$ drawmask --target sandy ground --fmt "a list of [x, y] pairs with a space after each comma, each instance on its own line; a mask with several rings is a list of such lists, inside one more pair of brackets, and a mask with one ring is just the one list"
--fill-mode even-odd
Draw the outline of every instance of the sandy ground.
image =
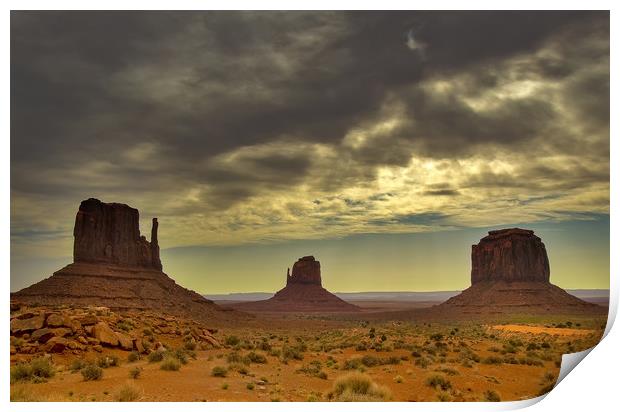
[[589, 334], [595, 333], [597, 331], [586, 329], [558, 328], [541, 326], [521, 325], [496, 325], [491, 328], [498, 330], [509, 332], [532, 334], [543, 334], [563, 336], [586, 336]]

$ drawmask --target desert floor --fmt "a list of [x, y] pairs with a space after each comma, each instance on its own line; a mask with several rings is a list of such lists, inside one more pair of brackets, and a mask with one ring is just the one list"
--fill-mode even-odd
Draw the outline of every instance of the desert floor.
[[[128, 315], [124, 323], [131, 325], [131, 333], [146, 336], [153, 342], [161, 342], [169, 354], [182, 352], [178, 370], [162, 370], [165, 361], [145, 354], [139, 355], [117, 349], [104, 348], [102, 352], [88, 350], [78, 353], [51, 354], [53, 375], [43, 379], [18, 379], [12, 375], [11, 396], [12, 401], [109, 401], [128, 400], [151, 401], [321, 401], [336, 400], [447, 401], [505, 401], [532, 398], [549, 391], [557, 379], [562, 354], [580, 351], [595, 345], [602, 335], [607, 317], [599, 315], [513, 315], [501, 318], [468, 320], [442, 320], [416, 319], [414, 309], [409, 320], [392, 319], [394, 304], [374, 301], [364, 304], [374, 315], [368, 320], [366, 314], [256, 314], [256, 318], [233, 325], [218, 325], [214, 335], [222, 344], [221, 348], [203, 348], [185, 340], [182, 325], [161, 329], [147, 317]], [[86, 380], [81, 371], [88, 362], [105, 366], [100, 380]], [[31, 361], [35, 356], [11, 355], [12, 368]], [[114, 366], [108, 365], [104, 358], [115, 359]], [[355, 388], [361, 380], [363, 389]]]

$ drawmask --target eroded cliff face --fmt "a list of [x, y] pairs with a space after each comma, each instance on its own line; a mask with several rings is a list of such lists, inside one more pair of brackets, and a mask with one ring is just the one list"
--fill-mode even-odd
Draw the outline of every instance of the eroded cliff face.
[[140, 235], [139, 226], [139, 211], [124, 204], [114, 203], [105, 203], [92, 198], [81, 202], [75, 221], [74, 232], [74, 263], [107, 263], [121, 266], [147, 268], [151, 269], [162, 270], [162, 266], [159, 256], [159, 247], [157, 239], [157, 218], [153, 219], [151, 242], [147, 241], [145, 237]]
[[477, 244], [472, 246], [472, 262], [471, 279], [472, 285], [480, 282], [491, 281], [520, 282], [532, 281], [549, 283], [550, 272], [548, 258], [545, 246], [539, 237], [534, 235], [534, 231], [515, 228], [492, 231]]
[[297, 260], [293, 265], [292, 276], [287, 271], [287, 285], [292, 284], [313, 284], [321, 286], [321, 273], [320, 262], [316, 260], [313, 256], [305, 256]]

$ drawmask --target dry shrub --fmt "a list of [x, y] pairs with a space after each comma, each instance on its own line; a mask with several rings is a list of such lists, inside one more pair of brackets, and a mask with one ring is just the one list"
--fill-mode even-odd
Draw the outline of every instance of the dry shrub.
[[391, 399], [391, 394], [388, 388], [378, 385], [369, 377], [361, 373], [350, 373], [339, 377], [335, 381], [332, 391], [328, 394], [328, 398], [333, 401], [348, 402], [368, 402], [385, 401]]

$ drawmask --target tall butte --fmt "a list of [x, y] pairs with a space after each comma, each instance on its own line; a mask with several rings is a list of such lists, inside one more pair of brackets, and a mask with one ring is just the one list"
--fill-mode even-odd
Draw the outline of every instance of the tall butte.
[[477, 244], [472, 246], [471, 286], [460, 294], [451, 298], [436, 308], [443, 309], [459, 309], [464, 313], [549, 312], [581, 311], [588, 308], [596, 310], [599, 306], [583, 301], [550, 283], [550, 267], [545, 245], [539, 237], [531, 230], [511, 228], [492, 231]]
[[312, 256], [306, 256], [297, 260], [294, 264], [291, 272], [287, 269], [286, 280], [286, 286], [269, 299], [255, 302], [240, 303], [235, 306], [242, 310], [278, 312], [351, 312], [360, 311], [359, 307], [346, 302], [322, 287], [320, 262]]
[[159, 224], [156, 218], [152, 219], [151, 241], [140, 235], [138, 210], [127, 205], [116, 203], [105, 203], [92, 198], [81, 202], [75, 221], [74, 234], [73, 262], [56, 272], [52, 276], [10, 295], [12, 300], [30, 305], [57, 305], [61, 304], [105, 306], [114, 309], [149, 309], [204, 320], [210, 320], [223, 314], [223, 309], [199, 294], [178, 285], [162, 271], [157, 233]]

